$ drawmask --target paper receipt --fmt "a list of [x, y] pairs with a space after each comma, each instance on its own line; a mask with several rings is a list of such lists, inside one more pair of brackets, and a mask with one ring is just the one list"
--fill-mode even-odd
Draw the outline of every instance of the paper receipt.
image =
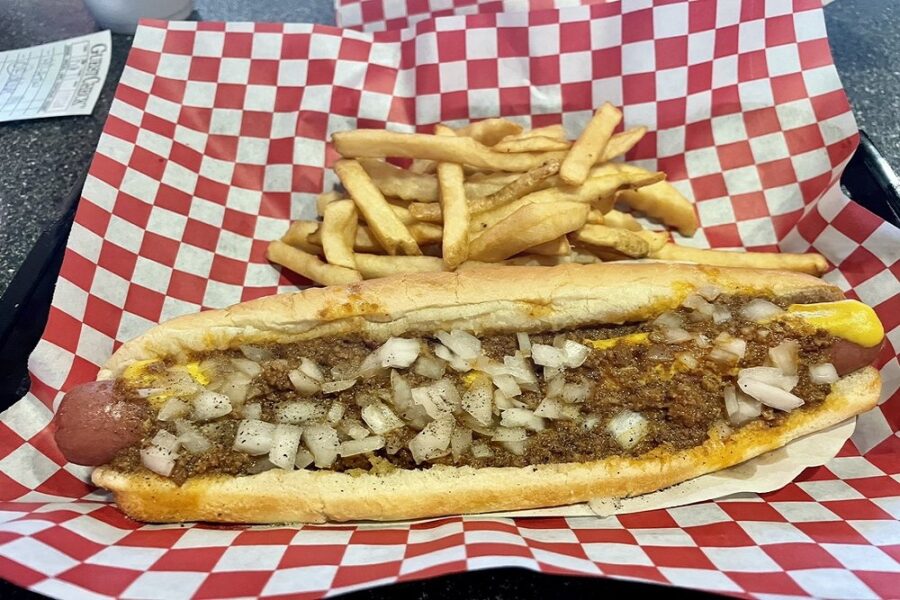
[[37, 46], [0, 53], [0, 122], [48, 117], [91, 114], [106, 78], [110, 62], [111, 38], [109, 30]]

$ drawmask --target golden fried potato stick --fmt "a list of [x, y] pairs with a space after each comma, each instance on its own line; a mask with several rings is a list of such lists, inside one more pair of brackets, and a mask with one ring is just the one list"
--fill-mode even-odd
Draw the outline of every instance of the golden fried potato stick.
[[[631, 214], [613, 209], [601, 216], [602, 220], [597, 223], [611, 227], [629, 230], [635, 232], [641, 231], [643, 229], [641, 225]], [[593, 222], [590, 217], [588, 222]]]
[[422, 245], [433, 244], [441, 244], [443, 235], [441, 225], [429, 223], [415, 223], [409, 226], [409, 230], [412, 235], [418, 244]]
[[497, 262], [488, 262], [473, 260], [469, 260], [461, 264], [457, 270], [465, 270], [479, 268], [495, 268], [499, 266], [553, 266], [572, 263], [583, 264], [595, 264], [603, 261], [592, 254], [579, 252], [573, 249], [572, 254], [565, 256], [545, 256], [533, 254], [523, 254], [512, 258]]
[[542, 136], [531, 136], [526, 138], [505, 140], [500, 142], [493, 147], [494, 151], [511, 153], [530, 152], [543, 152], [563, 150], [568, 150], [571, 146], [571, 142]]
[[[384, 253], [385, 251], [373, 236], [369, 228], [362, 225], [358, 225], [353, 246], [354, 252]], [[315, 250], [307, 250], [308, 252], [320, 255], [323, 255], [322, 242], [322, 233], [321, 226], [318, 230], [313, 232], [308, 235], [308, 241]]]
[[533, 203], [579, 202], [591, 205], [602, 212], [608, 212], [612, 206], [615, 192], [623, 188], [638, 187], [651, 184], [663, 179], [665, 174], [659, 173], [641, 174], [628, 174], [620, 173], [590, 178], [581, 186], [553, 187], [531, 193], [513, 202], [479, 213], [473, 212], [471, 227], [476, 232], [484, 229], [498, 222], [522, 206]]
[[436, 177], [431, 174], [418, 174], [378, 159], [362, 158], [358, 161], [384, 196], [395, 197], [405, 200], [424, 202], [436, 202], [438, 197], [438, 187]]
[[381, 246], [390, 254], [421, 255], [421, 251], [410, 232], [393, 211], [391, 206], [378, 189], [361, 165], [356, 160], [339, 160], [333, 168]]
[[649, 243], [633, 232], [603, 225], [587, 224], [570, 235], [571, 240], [577, 244], [612, 250], [633, 258], [643, 258], [649, 254]]
[[630, 129], [612, 136], [606, 146], [598, 162], [601, 163], [609, 161], [617, 157], [625, 154], [630, 150], [643, 138], [647, 131], [647, 127], [639, 127]]
[[315, 234], [320, 227], [320, 223], [316, 221], [296, 221], [290, 225], [288, 230], [280, 240], [285, 243], [311, 254], [322, 255], [323, 251], [320, 243], [315, 243], [310, 240], [310, 236]]
[[402, 273], [437, 271], [443, 271], [443, 262], [441, 258], [429, 256], [392, 256], [358, 253], [355, 257], [357, 268], [365, 280]]
[[[658, 183], [642, 187], [638, 190], [631, 190], [619, 192], [616, 197], [616, 201], [621, 201], [628, 205], [632, 208], [675, 228], [683, 235], [692, 237], [699, 225], [694, 209], [693, 204], [668, 182], [663, 181]], [[646, 170], [627, 164], [607, 163], [593, 168], [591, 172], [592, 176], [609, 174], [615, 172], [632, 174], [647, 173]]]
[[649, 257], [661, 260], [690, 262], [714, 266], [731, 267], [743, 267], [765, 269], [778, 269], [794, 271], [815, 275], [822, 275], [828, 268], [827, 262], [821, 255], [813, 253], [804, 254], [710, 250], [679, 246], [668, 242], [660, 249], [651, 253]]
[[455, 132], [457, 136], [468, 137], [473, 139], [487, 146], [493, 146], [507, 136], [514, 135], [521, 133], [523, 128], [519, 125], [504, 118], [489, 118], [468, 125], [458, 129]]
[[572, 185], [579, 185], [587, 179], [591, 168], [602, 156], [615, 128], [621, 120], [622, 113], [607, 101], [599, 108], [566, 155], [562, 163], [559, 174], [563, 182]]
[[330, 191], [318, 195], [316, 201], [317, 214], [320, 216], [324, 216], [325, 207], [332, 202], [345, 199], [344, 195], [336, 191]]
[[441, 136], [425, 134], [410, 134], [379, 130], [361, 129], [334, 133], [332, 138], [335, 149], [343, 156], [350, 158], [373, 158], [396, 157], [421, 158], [443, 162], [451, 162], [496, 171], [523, 172], [540, 165], [552, 158], [562, 158], [566, 152], [524, 153], [513, 154], [494, 152], [488, 147], [469, 137], [446, 138]]
[[531, 137], [545, 137], [560, 141], [568, 141], [564, 127], [560, 124], [556, 124], [522, 131], [518, 134], [505, 137], [501, 142], [524, 139]]
[[[449, 269], [453, 269], [468, 258], [469, 244], [469, 209], [464, 188], [464, 176], [462, 166], [455, 163], [439, 162], [437, 166], [437, 175], [440, 195], [439, 200], [442, 215], [443, 227], [443, 233], [442, 252], [444, 265]], [[436, 134], [450, 138], [456, 135], [451, 128], [438, 125], [435, 129]]]
[[316, 256], [293, 247], [279, 240], [270, 242], [267, 252], [268, 260], [304, 276], [313, 281], [325, 285], [341, 285], [361, 281], [362, 277], [358, 271], [339, 266], [324, 263]]
[[431, 160], [421, 159], [413, 159], [408, 170], [413, 173], [422, 174], [433, 174], [436, 169], [436, 162]]
[[415, 221], [429, 223], [441, 223], [443, 220], [442, 210], [439, 204], [431, 203], [427, 203], [411, 202], [408, 208], [410, 215]]
[[532, 247], [527, 250], [527, 253], [536, 255], [547, 256], [565, 256], [571, 254], [571, 245], [568, 239], [565, 235], [561, 236], [553, 240]]
[[640, 237], [648, 243], [650, 252], [651, 254], [663, 248], [666, 244], [670, 243], [670, 237], [668, 231], [659, 231], [642, 230], [633, 232], [636, 235]]
[[497, 191], [484, 198], [482, 202], [472, 202], [472, 213], [483, 212], [491, 208], [512, 202], [543, 187], [546, 182], [546, 179], [558, 173], [561, 164], [559, 160], [554, 159], [548, 161], [544, 164], [523, 174]]
[[352, 269], [356, 268], [353, 249], [358, 223], [358, 216], [355, 204], [350, 200], [339, 200], [330, 203], [326, 206], [321, 231], [322, 246], [327, 261], [331, 264]]
[[495, 225], [487, 229], [470, 243], [470, 255], [472, 259], [487, 262], [494, 262], [503, 260], [537, 245], [542, 244], [581, 227], [585, 223], [589, 209], [587, 204], [575, 202], [530, 204], [520, 208]]

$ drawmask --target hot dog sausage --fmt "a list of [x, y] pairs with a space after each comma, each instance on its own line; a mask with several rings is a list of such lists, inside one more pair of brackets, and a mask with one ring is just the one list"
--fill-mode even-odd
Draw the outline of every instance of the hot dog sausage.
[[113, 381], [96, 381], [77, 386], [65, 395], [55, 418], [56, 427], [55, 438], [59, 448], [69, 462], [89, 466], [98, 466], [108, 463], [118, 451], [139, 442], [142, 437], [144, 419], [149, 415], [147, 403], [130, 402], [117, 397]]
[[871, 364], [877, 359], [885, 340], [877, 345], [870, 348], [866, 348], [854, 343], [842, 339], [838, 339], [831, 348], [831, 361], [839, 375], [843, 376]]

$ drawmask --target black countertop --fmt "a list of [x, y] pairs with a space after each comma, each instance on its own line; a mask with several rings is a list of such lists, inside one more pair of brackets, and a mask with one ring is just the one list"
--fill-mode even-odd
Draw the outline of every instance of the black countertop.
[[[4, 291], [41, 232], [59, 216], [64, 200], [88, 166], [104, 122], [131, 43], [131, 36], [113, 35], [112, 62], [107, 80], [94, 113], [89, 116], [56, 118], [0, 124], [0, 144], [3, 159], [0, 171], [0, 295]], [[900, 53], [900, 4], [895, 0], [838, 0], [825, 9], [834, 58], [861, 128], [865, 129], [896, 170], [900, 165], [900, 65], [896, 58]], [[84, 34], [98, 29], [80, 0], [4, 0], [0, 5], [0, 50], [19, 48]], [[332, 0], [196, 0], [196, 17], [208, 20], [242, 20], [334, 23]]]

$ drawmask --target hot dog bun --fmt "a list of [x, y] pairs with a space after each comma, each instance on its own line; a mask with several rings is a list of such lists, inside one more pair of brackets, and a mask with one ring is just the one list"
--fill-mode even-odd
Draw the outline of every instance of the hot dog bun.
[[[569, 265], [551, 268], [490, 268], [454, 273], [428, 273], [369, 281], [342, 287], [312, 289], [175, 319], [122, 346], [101, 372], [100, 379], [112, 378], [133, 361], [227, 348], [248, 343], [287, 342], [360, 331], [376, 338], [454, 328], [480, 333], [507, 331], [536, 331], [647, 319], [679, 305], [685, 296], [703, 285], [714, 284], [731, 293], [802, 298], [804, 294], [826, 292], [840, 298], [838, 289], [809, 275], [785, 272], [701, 267], [681, 264]], [[826, 401], [814, 409], [794, 412], [772, 427], [752, 422], [726, 440], [710, 439], [700, 447], [674, 452], [658, 449], [636, 458], [613, 457], [587, 463], [480, 469], [440, 466], [419, 470], [395, 470], [385, 474], [350, 474], [327, 471], [269, 471], [246, 477], [212, 476], [192, 478], [180, 486], [153, 473], [123, 473], [104, 466], [94, 471], [93, 482], [113, 492], [120, 507], [133, 518], [153, 522], [192, 521], [267, 523], [398, 519], [562, 505], [603, 497], [624, 497], [650, 492], [746, 461], [804, 435], [829, 427], [876, 405], [881, 379], [875, 368], [864, 368], [835, 382]]]

